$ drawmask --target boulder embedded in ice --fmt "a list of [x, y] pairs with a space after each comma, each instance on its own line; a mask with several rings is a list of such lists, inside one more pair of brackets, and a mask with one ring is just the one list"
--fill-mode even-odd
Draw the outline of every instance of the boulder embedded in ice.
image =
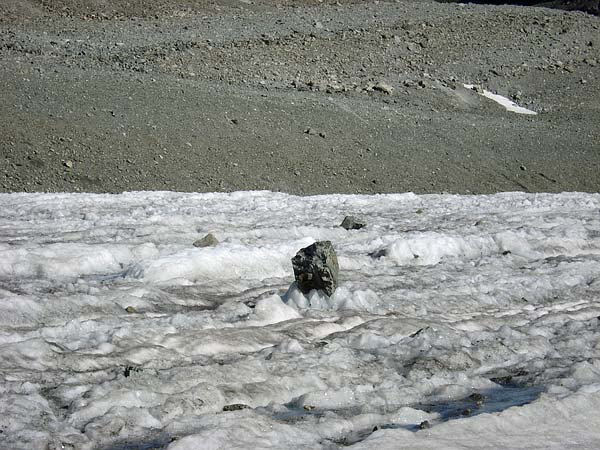
[[330, 241], [318, 241], [313, 244], [300, 250], [292, 259], [292, 263], [295, 277], [298, 286], [305, 295], [312, 290], [323, 290], [329, 297], [333, 294], [337, 286], [337, 280], [339, 272], [339, 267], [335, 251]]
[[218, 239], [211, 233], [208, 233], [207, 235], [200, 239], [197, 240], [192, 244], [196, 247], [210, 247], [218, 245], [219, 243]]
[[361, 219], [354, 216], [346, 216], [343, 220], [340, 226], [347, 230], [357, 230], [366, 227], [367, 224], [366, 221]]

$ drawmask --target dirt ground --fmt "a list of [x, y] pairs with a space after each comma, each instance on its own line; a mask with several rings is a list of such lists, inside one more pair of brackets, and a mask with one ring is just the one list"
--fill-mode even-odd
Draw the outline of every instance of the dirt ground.
[[[538, 7], [462, 4], [427, 1], [163, 0], [158, 1], [44, 0], [5, 0], [0, 3], [0, 192], [28, 191], [117, 192], [132, 190], [220, 191], [264, 189], [298, 194], [412, 192], [486, 193], [517, 190], [531, 192], [600, 191], [600, 17], [588, 13]], [[517, 115], [462, 85], [471, 84], [504, 96], [539, 114]], [[583, 2], [592, 13], [598, 2]]]

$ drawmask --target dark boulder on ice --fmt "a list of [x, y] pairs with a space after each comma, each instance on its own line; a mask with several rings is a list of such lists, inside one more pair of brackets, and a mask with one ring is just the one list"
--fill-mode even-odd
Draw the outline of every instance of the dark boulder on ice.
[[366, 221], [361, 219], [354, 216], [346, 216], [343, 220], [340, 226], [347, 230], [357, 230], [366, 227], [367, 225]]
[[312, 290], [323, 290], [329, 297], [333, 294], [337, 286], [337, 282], [339, 271], [339, 267], [335, 251], [330, 241], [318, 241], [313, 244], [300, 250], [292, 259], [292, 263], [295, 277], [299, 289], [305, 294], [309, 293]]
[[218, 245], [219, 243], [218, 239], [211, 233], [208, 233], [207, 235], [200, 239], [197, 240], [192, 244], [196, 247], [210, 247]]

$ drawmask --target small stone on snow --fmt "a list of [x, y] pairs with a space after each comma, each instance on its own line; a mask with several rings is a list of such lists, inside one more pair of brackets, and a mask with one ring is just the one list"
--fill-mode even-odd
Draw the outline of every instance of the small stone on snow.
[[207, 235], [200, 239], [197, 240], [192, 244], [196, 247], [210, 247], [218, 245], [219, 243], [218, 239], [211, 233], [208, 233]]
[[347, 230], [357, 230], [366, 227], [367, 225], [366, 221], [360, 219], [353, 216], [346, 216], [343, 220], [340, 226]]

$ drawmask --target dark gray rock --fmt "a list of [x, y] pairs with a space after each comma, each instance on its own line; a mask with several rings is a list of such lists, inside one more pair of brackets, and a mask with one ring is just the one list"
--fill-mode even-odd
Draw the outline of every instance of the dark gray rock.
[[422, 422], [418, 425], [418, 427], [421, 431], [422, 430], [431, 428], [431, 424], [426, 420]]
[[486, 397], [480, 393], [476, 392], [468, 396], [468, 400], [475, 402], [475, 406], [479, 409], [483, 405], [486, 399]]
[[222, 410], [227, 412], [228, 411], [237, 411], [251, 408], [247, 405], [243, 404], [231, 404], [229, 405], [225, 405]]
[[293, 268], [296, 281], [300, 290], [305, 294], [314, 289], [324, 291], [329, 297], [333, 294], [337, 286], [337, 280], [339, 272], [339, 267], [335, 251], [330, 241], [319, 241], [299, 251], [292, 259]]
[[347, 230], [357, 230], [366, 227], [367, 225], [366, 221], [358, 218], [354, 216], [346, 216], [343, 220], [340, 226], [346, 229]]
[[197, 240], [192, 244], [196, 247], [210, 247], [218, 245], [219, 243], [218, 239], [211, 233], [208, 233], [207, 235], [200, 239]]

